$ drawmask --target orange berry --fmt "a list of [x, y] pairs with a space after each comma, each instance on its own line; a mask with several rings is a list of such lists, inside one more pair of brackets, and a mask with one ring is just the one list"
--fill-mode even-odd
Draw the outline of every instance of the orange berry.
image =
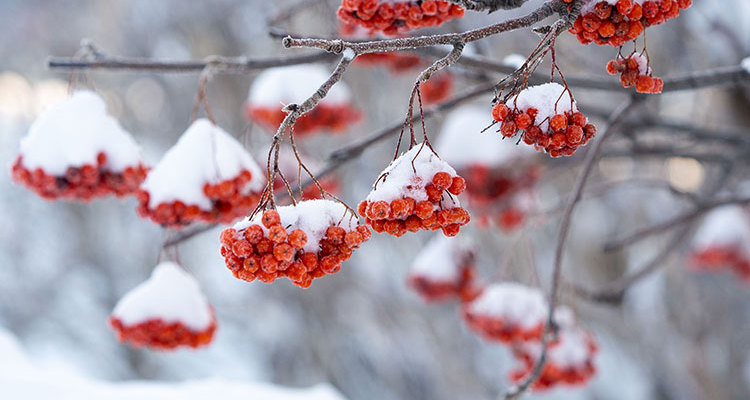
[[265, 210], [262, 216], [262, 223], [267, 229], [274, 225], [281, 223], [279, 213], [275, 210]]
[[566, 129], [568, 125], [568, 121], [566, 116], [563, 114], [555, 114], [550, 120], [550, 125], [553, 129], [557, 131]]
[[294, 229], [288, 236], [288, 241], [294, 248], [299, 249], [303, 248], [307, 242], [307, 235], [303, 230], [299, 229]]
[[457, 176], [453, 178], [450, 186], [448, 189], [449, 192], [455, 195], [458, 195], [463, 192], [466, 188], [466, 182], [463, 177]]
[[416, 214], [419, 218], [424, 219], [432, 215], [433, 214], [434, 206], [431, 202], [427, 201], [422, 201], [417, 203], [415, 211]]
[[438, 190], [442, 191], [450, 187], [452, 182], [452, 178], [450, 174], [446, 172], [438, 172], [433, 176], [432, 183]]
[[374, 220], [380, 220], [389, 218], [390, 212], [390, 207], [388, 203], [384, 201], [378, 201], [371, 204], [368, 211], [368, 217]]
[[252, 244], [257, 244], [264, 236], [263, 230], [260, 225], [254, 224], [246, 228], [245, 233], [244, 231], [244, 236], [247, 241]]
[[499, 103], [495, 105], [492, 110], [492, 116], [495, 121], [501, 122], [505, 120], [510, 112], [510, 109], [504, 104]]
[[288, 235], [286, 230], [280, 225], [274, 225], [269, 228], [268, 237], [270, 240], [276, 243], [280, 243], [286, 241]]
[[400, 219], [406, 217], [408, 214], [408, 203], [403, 199], [396, 199], [391, 202], [391, 217], [393, 218]]

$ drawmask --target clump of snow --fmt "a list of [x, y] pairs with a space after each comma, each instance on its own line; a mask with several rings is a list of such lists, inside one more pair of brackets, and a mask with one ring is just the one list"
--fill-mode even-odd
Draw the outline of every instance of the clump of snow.
[[149, 207], [153, 208], [162, 203], [169, 203], [179, 200], [188, 205], [196, 205], [204, 210], [211, 210], [213, 204], [203, 191], [204, 184], [217, 184], [225, 180], [236, 178], [242, 170], [249, 170], [253, 176], [247, 185], [246, 190], [259, 193], [265, 186], [265, 178], [260, 168], [239, 142], [225, 131], [206, 119], [198, 119], [186, 130], [175, 145], [169, 149], [160, 161], [149, 173], [141, 188], [149, 192]]
[[137, 166], [140, 162], [140, 149], [130, 134], [122, 128], [118, 121], [107, 113], [106, 104], [103, 98], [94, 92], [82, 90], [74, 92], [71, 96], [45, 110], [32, 124], [28, 134], [21, 142], [21, 154], [24, 166], [30, 170], [41, 168], [48, 174], [59, 176], [64, 175], [68, 167], [81, 167], [85, 165], [97, 165], [97, 155], [104, 152], [107, 156], [106, 169], [117, 174], [130, 166]]
[[530, 108], [535, 108], [538, 112], [535, 118], [535, 122], [543, 132], [547, 131], [549, 123], [549, 119], [555, 115], [570, 112], [577, 112], [578, 110], [570, 91], [565, 89], [562, 85], [553, 82], [529, 87], [523, 90], [516, 96], [510, 99], [507, 104], [511, 109], [515, 107], [517, 109], [525, 112]]
[[716, 246], [736, 246], [744, 251], [746, 255], [750, 255], [750, 222], [748, 222], [748, 217], [744, 209], [738, 205], [726, 205], [715, 209], [708, 213], [703, 222], [695, 234], [692, 244], [695, 249], [700, 250]]
[[150, 278], [126, 294], [118, 303], [111, 316], [118, 319], [126, 326], [131, 326], [151, 320], [159, 319], [166, 323], [178, 322], [195, 331], [202, 331], [210, 327], [213, 319], [210, 307], [196, 280], [186, 272], [178, 265], [172, 262], [162, 262], [155, 268]]
[[505, 57], [504, 56], [503, 63], [505, 65], [510, 66], [516, 69], [519, 69], [526, 62], [527, 58], [527, 57], [514, 53], [515, 54], [510, 54]]
[[745, 57], [741, 62], [741, 66], [747, 74], [750, 74], [750, 57]]
[[[259, 74], [253, 83], [249, 91], [248, 102], [254, 107], [272, 107], [277, 108], [283, 105], [302, 102], [315, 93], [318, 89], [329, 77], [330, 73], [323, 67], [319, 65], [295, 65], [268, 69]], [[330, 89], [326, 97], [318, 104], [344, 105], [349, 103], [351, 99], [351, 92], [344, 82], [339, 82]]]
[[473, 247], [469, 242], [462, 238], [458, 237], [449, 237], [442, 235], [436, 235], [419, 253], [412, 265], [410, 273], [413, 275], [428, 277], [436, 281], [454, 281], [459, 280], [462, 268], [467, 261], [472, 255], [473, 251]]
[[648, 66], [649, 60], [644, 54], [638, 53], [634, 53], [629, 57], [636, 61], [638, 65], [638, 75], [652, 75], [652, 69]]
[[[389, 203], [394, 200], [406, 197], [414, 198], [416, 202], [428, 200], [424, 189], [432, 180], [435, 174], [439, 172], [446, 172], [455, 177], [457, 172], [446, 162], [439, 157], [427, 146], [423, 144], [417, 144], [392, 162], [383, 172], [384, 177], [376, 183], [366, 199], [369, 202], [384, 201]], [[454, 204], [459, 205], [456, 198]]]
[[509, 323], [518, 325], [525, 328], [534, 328], [541, 322], [546, 321], [547, 311], [547, 303], [541, 291], [531, 287], [512, 282], [503, 282], [488, 286], [479, 297], [468, 304], [468, 311], [473, 314], [501, 318]]
[[[320, 240], [325, 236], [327, 229], [331, 226], [340, 226], [347, 232], [355, 229], [358, 225], [358, 218], [340, 202], [322, 199], [299, 202], [295, 205], [284, 206], [275, 208], [279, 214], [282, 226], [289, 232], [299, 228], [307, 234], [307, 242], [303, 248], [304, 252], [315, 252], [319, 251]], [[232, 226], [238, 231], [246, 228], [254, 224], [260, 225], [266, 235], [269, 231], [262, 223], [262, 213], [258, 213], [252, 219], [248, 217]]]
[[530, 157], [536, 153], [531, 146], [518, 146], [513, 140], [501, 140], [496, 135], [489, 132], [482, 132], [489, 124], [489, 113], [484, 109], [473, 106], [465, 106], [455, 110], [447, 115], [441, 133], [436, 142], [435, 147], [441, 158], [455, 168], [460, 169], [478, 164], [492, 168], [506, 165], [515, 159]]
[[[613, 6], [617, 4], [618, 0], [584, 0], [582, 6], [580, 15], [584, 15], [593, 11], [596, 5], [601, 2], [605, 2]], [[647, 0], [630, 0], [635, 4], [642, 4]]]

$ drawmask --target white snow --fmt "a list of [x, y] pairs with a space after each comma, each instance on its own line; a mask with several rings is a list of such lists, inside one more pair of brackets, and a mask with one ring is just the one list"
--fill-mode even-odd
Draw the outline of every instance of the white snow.
[[[613, 6], [617, 4], [618, 0], [584, 0], [583, 5], [581, 9], [581, 15], [585, 15], [585, 14], [593, 11], [595, 6], [599, 3], [603, 1]], [[632, 0], [633, 3], [639, 4], [643, 4], [646, 0]]]
[[[323, 67], [319, 65], [310, 64], [308, 65], [297, 65], [268, 69], [257, 76], [249, 90], [248, 102], [253, 107], [271, 107], [278, 108], [283, 105], [302, 102], [315, 93], [318, 89], [329, 77], [330, 73]], [[339, 82], [331, 88], [326, 97], [321, 100], [319, 104], [344, 105], [349, 103], [351, 99], [350, 90], [344, 82]]]
[[106, 169], [116, 173], [124, 171], [128, 166], [137, 166], [140, 162], [140, 149], [129, 133], [125, 131], [116, 119], [107, 114], [105, 101], [102, 97], [92, 91], [76, 91], [70, 97], [46, 109], [32, 124], [27, 135], [21, 142], [21, 152], [24, 166], [31, 170], [41, 168], [51, 175], [64, 175], [69, 166], [80, 167], [86, 164], [97, 165], [97, 156], [101, 151], [107, 154]]
[[[302, 249], [307, 252], [318, 252], [320, 241], [325, 235], [328, 227], [335, 225], [342, 227], [347, 232], [356, 229], [359, 219], [354, 215], [340, 202], [331, 200], [317, 199], [298, 202], [296, 206], [287, 206], [277, 207], [282, 226], [289, 232], [300, 228], [307, 234], [307, 243]], [[233, 228], [239, 231], [253, 224], [259, 224], [267, 235], [268, 229], [261, 224], [262, 213], [258, 213], [251, 220], [249, 217], [235, 224]]]
[[11, 334], [0, 328], [0, 392], [4, 400], [46, 400], [50, 399], [63, 400], [98, 399], [119, 400], [163, 400], [167, 399], [194, 400], [216, 399], [227, 400], [346, 400], [343, 396], [328, 384], [321, 384], [308, 388], [289, 388], [266, 383], [233, 380], [217, 377], [179, 382], [140, 381], [118, 382], [111, 382], [96, 380], [82, 375], [69, 365], [63, 364], [54, 369], [43, 368], [35, 364]]
[[345, 48], [342, 54], [344, 58], [345, 58], [348, 60], [352, 60], [355, 58], [356, 54], [351, 48], [347, 47], [348, 48]]
[[[559, 327], [559, 341], [549, 347], [547, 360], [559, 366], [582, 367], [591, 356], [588, 341], [590, 334], [582, 328], [578, 324], [572, 311], [567, 306], [560, 306], [555, 313], [555, 319]], [[525, 342], [518, 345], [528, 354], [537, 359], [541, 353], [541, 344], [537, 342]]]
[[[383, 201], [390, 202], [396, 199], [407, 197], [414, 198], [416, 202], [428, 200], [424, 188], [431, 183], [434, 175], [438, 172], [447, 172], [452, 176], [456, 176], [456, 171], [446, 162], [433, 153], [427, 145], [417, 144], [392, 162], [382, 173], [386, 176], [378, 181], [365, 200], [370, 202]], [[456, 198], [454, 204], [460, 204]]]
[[161, 262], [154, 270], [150, 278], [126, 294], [118, 303], [111, 315], [122, 321], [123, 325], [130, 326], [151, 320], [160, 319], [167, 323], [180, 322], [187, 327], [195, 331], [204, 331], [211, 325], [213, 319], [209, 305], [196, 280], [186, 272], [178, 265], [172, 262]]
[[527, 58], [527, 57], [524, 56], [519, 54], [514, 53], [506, 56], [503, 60], [503, 64], [518, 69], [526, 62]]
[[651, 75], [652, 71], [650, 67], [648, 66], [649, 62], [648, 58], [644, 54], [638, 53], [631, 54], [631, 58], [635, 60], [638, 64], [639, 69], [638, 74], [641, 75]]
[[474, 300], [468, 306], [468, 310], [473, 314], [500, 318], [510, 323], [517, 324], [525, 328], [533, 328], [546, 321], [547, 311], [547, 303], [541, 291], [535, 288], [512, 282], [503, 282], [490, 285]]
[[517, 96], [510, 99], [506, 105], [512, 109], [515, 107], [524, 112], [530, 108], [538, 109], [538, 113], [534, 120], [534, 124], [539, 126], [543, 132], [547, 131], [549, 123], [549, 119], [556, 114], [568, 112], [575, 112], [578, 110], [569, 90], [566, 91], [564, 87], [557, 83], [548, 83], [540, 85], [531, 86], [521, 91]]
[[467, 241], [460, 237], [447, 237], [439, 233], [424, 247], [420, 251], [412, 265], [409, 275], [427, 277], [432, 280], [442, 282], [447, 281], [454, 282], [460, 278], [461, 269], [473, 252], [473, 246]]
[[750, 57], [745, 57], [741, 62], [741, 66], [744, 70], [746, 73], [750, 74]]
[[188, 205], [196, 205], [205, 210], [211, 210], [212, 202], [203, 192], [204, 183], [217, 184], [224, 180], [236, 178], [244, 168], [252, 173], [252, 177], [246, 188], [247, 191], [258, 192], [263, 189], [266, 181], [264, 174], [249, 154], [238, 141], [222, 129], [206, 119], [198, 119], [186, 130], [175, 145], [167, 151], [161, 160], [149, 173], [141, 188], [149, 192], [149, 207], [154, 208], [161, 203], [169, 203], [179, 200]]
[[536, 151], [530, 146], [518, 146], [514, 140], [503, 140], [490, 130], [482, 132], [491, 122], [490, 113], [485, 109], [474, 106], [465, 106], [455, 110], [447, 115], [440, 134], [434, 146], [441, 158], [455, 168], [460, 169], [478, 164], [492, 168], [510, 164], [514, 160], [525, 158], [535, 155]]
[[715, 209], [708, 213], [703, 222], [695, 233], [692, 244], [693, 248], [700, 251], [713, 246], [738, 246], [745, 254], [750, 256], [750, 223], [746, 212], [740, 205], [726, 205]]

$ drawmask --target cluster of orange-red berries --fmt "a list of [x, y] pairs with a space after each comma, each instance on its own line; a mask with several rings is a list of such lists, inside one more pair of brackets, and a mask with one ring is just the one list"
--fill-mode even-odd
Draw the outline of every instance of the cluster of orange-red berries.
[[627, 88], [635, 86], [636, 92], [641, 93], [661, 93], [665, 84], [662, 79], [657, 77], [653, 77], [651, 70], [648, 66], [648, 58], [640, 54], [633, 54], [627, 57], [619, 57], [614, 60], [610, 60], [606, 66], [607, 72], [611, 75], [620, 75], [620, 81], [622, 86]]
[[437, 172], [433, 177], [431, 182], [424, 188], [427, 200], [417, 202], [414, 198], [406, 197], [393, 200], [389, 203], [385, 201], [362, 201], [358, 207], [358, 213], [366, 219], [366, 223], [379, 233], [384, 232], [399, 237], [408, 232], [416, 232], [420, 230], [436, 230], [441, 229], [446, 236], [456, 236], [461, 226], [467, 224], [470, 220], [470, 214], [463, 208], [449, 200], [450, 205], [443, 205], [442, 199], [445, 191], [457, 196], [466, 189], [466, 181], [460, 176], [453, 176], [446, 172]]
[[750, 261], [740, 247], [735, 245], [713, 245], [699, 251], [695, 251], [691, 254], [690, 263], [693, 268], [700, 270], [710, 271], [723, 269], [728, 267], [738, 275], [746, 280], [750, 280]]
[[185, 346], [195, 348], [207, 345], [212, 341], [217, 325], [212, 310], [212, 318], [211, 323], [208, 328], [202, 331], [195, 331], [189, 328], [180, 322], [175, 322], [169, 323], [159, 319], [153, 319], [133, 325], [125, 325], [118, 317], [110, 317], [109, 322], [110, 326], [116, 333], [119, 341], [127, 343], [135, 347], [147, 347], [151, 349], [162, 350], [170, 350]]
[[492, 115], [495, 121], [501, 122], [500, 133], [505, 137], [510, 138], [523, 131], [522, 138], [523, 142], [533, 146], [538, 150], [547, 151], [552, 157], [569, 156], [575, 153], [578, 147], [586, 144], [597, 133], [594, 125], [589, 123], [587, 118], [583, 113], [568, 111], [553, 115], [549, 120], [545, 132], [540, 127], [541, 122], [534, 123], [538, 112], [536, 108], [529, 108], [525, 111], [509, 107], [505, 104], [499, 103], [492, 108]]
[[[669, 19], [679, 16], [680, 11], [687, 8], [692, 4], [692, 0], [674, 0], [640, 1], [636, 0], [600, 1], [592, 0], [588, 3], [596, 2], [593, 9], [580, 15], [570, 29], [571, 33], [575, 34], [581, 43], [586, 44], [593, 42], [600, 45], [607, 44], [618, 47], [638, 37], [646, 27], [660, 24]], [[561, 0], [566, 3], [571, 3], [573, 0]], [[588, 4], [583, 4], [585, 9]]]
[[[598, 351], [598, 346], [593, 336], [588, 333], [585, 338], [585, 343], [586, 359], [581, 363], [561, 364], [552, 359], [548, 359], [541, 371], [538, 378], [531, 387], [535, 390], [540, 391], [549, 389], [557, 385], [562, 384], [573, 386], [579, 386], [584, 384], [590, 380], [596, 373], [596, 368], [594, 364], [594, 357]], [[520, 382], [527, 378], [533, 371], [538, 361], [537, 356], [531, 352], [527, 351], [523, 346], [513, 346], [513, 355], [519, 361], [521, 365], [510, 373], [510, 379], [514, 382]], [[555, 351], [555, 347], [557, 343], [553, 341], [550, 345], [550, 351]]]
[[426, 302], [437, 302], [449, 300], [459, 300], [463, 302], [473, 300], [481, 291], [481, 287], [477, 285], [476, 278], [476, 269], [473, 263], [473, 257], [464, 261], [459, 267], [459, 272], [455, 279], [438, 279], [426, 274], [409, 274], [407, 281], [409, 286]]
[[[294, 128], [295, 136], [305, 136], [316, 132], [322, 129], [329, 130], [334, 133], [342, 133], [352, 124], [358, 121], [362, 118], [362, 113], [352, 106], [344, 104], [327, 104], [322, 102], [311, 110], [297, 119]], [[281, 107], [266, 107], [249, 105], [245, 108], [246, 118], [249, 120], [256, 121], [270, 131], [274, 132], [280, 126], [287, 114]]]
[[203, 192], [212, 204], [211, 210], [205, 210], [194, 204], [186, 204], [182, 201], [178, 200], [167, 203], [161, 203], [153, 207], [149, 207], [150, 197], [149, 192], [142, 189], [137, 192], [139, 203], [137, 211], [140, 216], [151, 220], [163, 226], [177, 228], [185, 226], [195, 222], [220, 223], [230, 223], [240, 217], [246, 215], [247, 211], [257, 204], [260, 194], [245, 189], [252, 178], [252, 173], [244, 169], [236, 178], [224, 180], [216, 184], [204, 184]]
[[371, 233], [365, 225], [349, 231], [339, 226], [329, 226], [316, 251], [303, 251], [309, 236], [301, 229], [295, 229], [290, 232], [283, 226], [278, 212], [274, 210], [266, 210], [262, 215], [261, 224], [252, 224], [241, 230], [230, 228], [225, 229], [220, 236], [221, 252], [227, 266], [237, 278], [250, 282], [257, 279], [268, 284], [279, 278], [286, 277], [299, 287], [308, 288], [314, 279], [338, 272], [342, 262], [348, 260], [354, 250], [370, 239]]
[[23, 156], [18, 157], [12, 167], [12, 178], [16, 183], [21, 184], [35, 192], [43, 198], [48, 200], [61, 199], [88, 201], [96, 197], [102, 197], [114, 194], [115, 196], [120, 197], [134, 193], [145, 178], [148, 170], [144, 165], [129, 166], [119, 173], [110, 172], [106, 167], [107, 159], [106, 153], [98, 153], [97, 158], [97, 165], [70, 166], [63, 176], [50, 175], [41, 168], [31, 170], [23, 165]]
[[373, 32], [382, 32], [387, 35], [395, 35], [419, 28], [438, 26], [451, 19], [464, 17], [464, 9], [447, 1], [424, 0], [412, 1], [351, 0], [343, 0], [337, 14], [339, 19], [347, 23], [354, 24]]

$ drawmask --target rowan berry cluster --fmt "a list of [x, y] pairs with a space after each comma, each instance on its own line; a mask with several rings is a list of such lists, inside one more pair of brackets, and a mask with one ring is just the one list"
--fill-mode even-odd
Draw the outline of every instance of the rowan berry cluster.
[[[295, 135], [300, 136], [308, 136], [321, 130], [327, 130], [336, 133], [343, 133], [348, 127], [361, 119], [362, 115], [360, 111], [350, 105], [342, 104], [326, 104], [322, 102], [307, 113], [297, 118], [294, 128]], [[256, 106], [249, 104], [245, 108], [246, 118], [250, 120], [255, 121], [270, 131], [274, 131], [280, 126], [287, 114], [280, 105], [276, 107]]]
[[498, 102], [493, 106], [492, 115], [494, 120], [501, 123], [500, 132], [503, 136], [509, 138], [521, 133], [523, 142], [532, 146], [539, 151], [547, 151], [552, 157], [569, 156], [574, 154], [578, 147], [586, 144], [596, 134], [596, 127], [592, 124], [588, 123], [588, 119], [583, 113], [579, 112], [568, 90], [555, 82], [542, 85], [534, 86], [525, 89], [506, 103]]
[[690, 263], [692, 267], [698, 270], [704, 270], [708, 271], [729, 268], [745, 280], [750, 280], [750, 258], [737, 246], [713, 246], [691, 253]]
[[648, 57], [642, 54], [635, 53], [627, 57], [618, 56], [617, 58], [608, 62], [606, 67], [607, 71], [610, 75], [620, 75], [620, 81], [622, 86], [626, 88], [635, 86], [636, 92], [641, 93], [661, 93], [663, 89], [664, 83], [662, 79], [657, 77], [653, 77], [651, 68], [648, 66], [649, 62]]
[[454, 79], [453, 75], [448, 71], [441, 71], [431, 76], [429, 80], [420, 84], [421, 95], [423, 103], [429, 105], [438, 103], [447, 99], [453, 93]]
[[739, 205], [726, 205], [711, 211], [699, 227], [693, 239], [689, 259], [689, 264], [693, 269], [703, 271], [717, 271], [725, 269], [729, 269], [745, 280], [750, 280], [750, 251], [748, 251], [748, 243], [750, 243], [750, 224], [747, 218], [747, 212]]
[[147, 173], [147, 168], [142, 164], [127, 167], [121, 172], [116, 173], [108, 170], [106, 153], [99, 152], [97, 156], [97, 165], [70, 166], [63, 176], [57, 176], [46, 173], [41, 167], [30, 170], [23, 165], [23, 155], [18, 157], [12, 167], [12, 179], [17, 183], [25, 186], [44, 198], [50, 200], [62, 199], [77, 200], [87, 202], [96, 197], [102, 197], [114, 194], [118, 198], [134, 193], [145, 178]]
[[195, 204], [187, 204], [181, 200], [177, 200], [151, 205], [151, 196], [147, 190], [142, 189], [137, 192], [139, 204], [137, 211], [142, 218], [147, 218], [165, 227], [179, 228], [196, 222], [219, 223], [228, 224], [243, 216], [258, 203], [261, 194], [248, 189], [248, 183], [252, 180], [253, 176], [249, 170], [243, 170], [236, 178], [224, 180], [216, 184], [204, 183], [202, 191], [211, 204], [211, 208], [206, 210]]
[[112, 316], [109, 320], [110, 327], [116, 332], [118, 340], [136, 347], [146, 347], [157, 350], [171, 350], [181, 347], [187, 347], [196, 348], [210, 344], [213, 338], [217, 325], [214, 316], [212, 322], [207, 329], [200, 331], [195, 331], [189, 328], [180, 322], [166, 322], [160, 319], [153, 319], [133, 325], [126, 325], [118, 318]]
[[546, 303], [542, 294], [539, 290], [527, 287], [516, 283], [504, 282], [505, 283], [494, 284], [484, 289], [478, 297], [472, 301], [463, 305], [463, 316], [469, 327], [487, 339], [507, 343], [535, 340], [541, 339], [547, 314]]
[[[221, 252], [227, 266], [237, 278], [250, 282], [256, 279], [269, 284], [278, 278], [286, 277], [299, 287], [308, 288], [314, 279], [338, 272], [342, 262], [348, 260], [354, 250], [370, 239], [371, 233], [367, 227], [358, 225], [354, 222], [338, 224], [339, 220], [346, 218], [344, 209], [332, 208], [342, 212], [335, 218], [328, 218], [328, 225], [322, 227], [310, 225], [310, 221], [315, 221], [320, 215], [310, 214], [308, 210], [315, 211], [317, 205], [323, 205], [323, 214], [337, 204], [327, 200], [314, 200], [299, 203], [295, 206], [280, 207], [279, 211], [267, 210], [260, 215], [239, 223], [232, 228], [225, 229], [221, 234]], [[295, 210], [298, 206], [305, 210]]]
[[413, 264], [407, 279], [408, 285], [422, 298], [428, 302], [436, 302], [450, 300], [459, 300], [463, 302], [472, 300], [480, 293], [481, 289], [476, 278], [476, 269], [474, 264], [475, 254], [474, 248], [460, 238], [454, 238], [438, 235], [431, 240], [420, 252]]
[[387, 35], [395, 35], [419, 28], [438, 26], [451, 19], [463, 17], [465, 12], [463, 8], [446, 1], [425, 0], [409, 1], [372, 0], [343, 0], [337, 12], [338, 18], [346, 23], [358, 25], [372, 32], [381, 32]]
[[390, 164], [366, 199], [359, 204], [357, 213], [366, 218], [366, 223], [379, 233], [383, 232], [399, 237], [408, 232], [416, 232], [420, 230], [441, 230], [447, 236], [456, 236], [461, 226], [465, 225], [471, 220], [468, 211], [461, 207], [456, 197], [466, 189], [466, 181], [426, 146], [417, 145]]
[[416, 68], [422, 64], [422, 59], [417, 56], [409, 54], [405, 54], [398, 52], [384, 52], [382, 53], [366, 53], [358, 56], [354, 61], [356, 64], [370, 66], [386, 66], [391, 73], [401, 73]]
[[[692, 0], [657, 0], [653, 1], [633, 0], [590, 0], [584, 2], [581, 13], [569, 31], [577, 36], [578, 40], [584, 45], [593, 42], [600, 45], [607, 44], [618, 47], [638, 37], [647, 27], [660, 24], [669, 19], [679, 16], [680, 11], [687, 8], [692, 4]], [[573, 0], [561, 0], [566, 3], [571, 3]]]

